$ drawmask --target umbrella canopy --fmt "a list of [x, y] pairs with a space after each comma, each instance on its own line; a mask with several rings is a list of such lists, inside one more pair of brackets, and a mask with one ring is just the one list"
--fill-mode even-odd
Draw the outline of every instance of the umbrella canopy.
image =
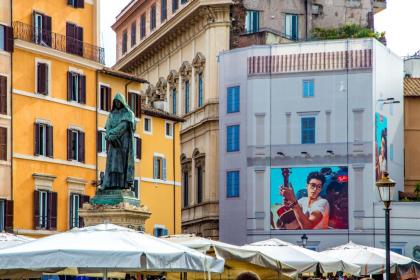
[[[349, 244], [342, 245], [322, 252], [321, 254], [325, 256], [332, 256], [346, 262], [352, 263], [357, 265], [361, 267], [361, 274], [364, 275], [376, 274], [380, 274], [384, 273], [386, 260], [385, 257], [386, 253], [384, 249], [375, 248], [356, 244], [352, 242], [347, 243]], [[398, 254], [391, 251], [391, 271], [395, 272], [396, 265], [406, 265], [414, 262], [412, 259]]]
[[8, 233], [0, 233], [0, 249], [8, 248], [11, 247], [25, 243], [31, 241], [36, 239], [20, 235], [16, 235]]
[[241, 247], [244, 249], [257, 251], [268, 257], [277, 261], [289, 267], [292, 267], [296, 269], [298, 273], [312, 272], [316, 272], [317, 268], [324, 273], [342, 271], [357, 275], [361, 271], [359, 266], [343, 261], [331, 256], [325, 256], [317, 252], [277, 239], [270, 239], [268, 240], [253, 243]]
[[223, 271], [224, 261], [215, 259], [181, 245], [172, 243], [134, 230], [110, 224], [102, 224], [95, 226], [76, 229], [37, 240], [0, 251], [0, 270], [6, 270], [15, 271], [21, 269], [35, 271], [58, 271], [65, 268], [76, 268], [81, 272], [100, 272], [105, 270], [110, 271], [204, 271], [219, 272]]

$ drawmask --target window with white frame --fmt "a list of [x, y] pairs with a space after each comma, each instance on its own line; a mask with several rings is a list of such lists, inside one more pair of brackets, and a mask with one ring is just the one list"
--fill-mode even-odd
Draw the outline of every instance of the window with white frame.
[[53, 128], [51, 125], [44, 123], [40, 123], [36, 122], [35, 125], [35, 136], [34, 134], [35, 148], [34, 155], [37, 156], [53, 157]]
[[105, 138], [106, 134], [106, 131], [104, 130], [99, 130], [97, 133], [97, 152], [100, 153], [107, 153], [107, 142]]
[[45, 228], [45, 230], [48, 226], [48, 191], [46, 191], [40, 190], [39, 193], [39, 218], [39, 227], [41, 228]]
[[152, 133], [152, 119], [148, 117], [144, 117], [144, 132], [149, 133], [149, 134]]
[[154, 179], [165, 180], [166, 180], [166, 160], [163, 156], [159, 156], [155, 155], [153, 159], [154, 175]]
[[174, 131], [173, 123], [171, 122], [165, 122], [165, 136], [168, 137], [173, 137], [173, 129]]

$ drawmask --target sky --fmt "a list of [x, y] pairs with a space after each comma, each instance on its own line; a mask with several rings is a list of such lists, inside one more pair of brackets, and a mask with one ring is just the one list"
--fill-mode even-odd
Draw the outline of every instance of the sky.
[[[420, 25], [420, 0], [388, 0], [387, 9], [378, 13], [375, 17], [375, 29], [379, 32], [386, 31], [387, 45], [394, 53], [400, 56], [405, 56], [413, 54], [420, 49], [420, 33], [418, 29]], [[111, 66], [115, 63], [116, 43], [115, 34], [110, 26], [115, 22], [115, 18], [124, 7], [128, 4], [130, 0], [102, 0], [101, 11], [101, 37], [102, 47], [105, 47], [106, 61], [106, 66]]]

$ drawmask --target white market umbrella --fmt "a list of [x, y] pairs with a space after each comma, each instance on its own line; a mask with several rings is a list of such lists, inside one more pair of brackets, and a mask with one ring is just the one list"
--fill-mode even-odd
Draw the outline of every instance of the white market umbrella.
[[0, 250], [29, 242], [36, 239], [32, 238], [20, 235], [16, 235], [8, 233], [0, 233]]
[[352, 274], [358, 274], [360, 271], [360, 267], [351, 263], [343, 261], [331, 256], [326, 256], [322, 255], [318, 252], [314, 251], [277, 239], [270, 239], [263, 241], [257, 242], [242, 246], [241, 248], [248, 250], [253, 250], [258, 251], [264, 255], [283, 264], [296, 269], [298, 273], [316, 272], [317, 268], [324, 273], [342, 271]]
[[[352, 242], [348, 242], [350, 243], [343, 245], [321, 252], [325, 256], [333, 256], [342, 260], [348, 262], [355, 264], [361, 267], [361, 275], [380, 274], [384, 273], [385, 269], [386, 257], [386, 253], [384, 249], [375, 248], [356, 244]], [[390, 251], [391, 261], [391, 271], [395, 272], [396, 265], [406, 265], [414, 262], [412, 259], [398, 254]]]
[[0, 272], [23, 270], [28, 271], [40, 271], [44, 272], [59, 271], [66, 268], [77, 268], [80, 273], [86, 273], [116, 271], [177, 271], [186, 272], [190, 271], [211, 272], [223, 272], [224, 261], [215, 259], [181, 245], [176, 244], [130, 229], [111, 224], [102, 224], [100, 225], [72, 230], [47, 237], [0, 251]]

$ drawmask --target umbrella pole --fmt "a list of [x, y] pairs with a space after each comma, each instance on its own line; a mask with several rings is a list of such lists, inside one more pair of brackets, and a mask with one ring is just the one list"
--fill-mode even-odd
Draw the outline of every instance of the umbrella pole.
[[107, 268], [105, 268], [103, 274], [103, 280], [107, 280], [108, 276], [108, 273]]

